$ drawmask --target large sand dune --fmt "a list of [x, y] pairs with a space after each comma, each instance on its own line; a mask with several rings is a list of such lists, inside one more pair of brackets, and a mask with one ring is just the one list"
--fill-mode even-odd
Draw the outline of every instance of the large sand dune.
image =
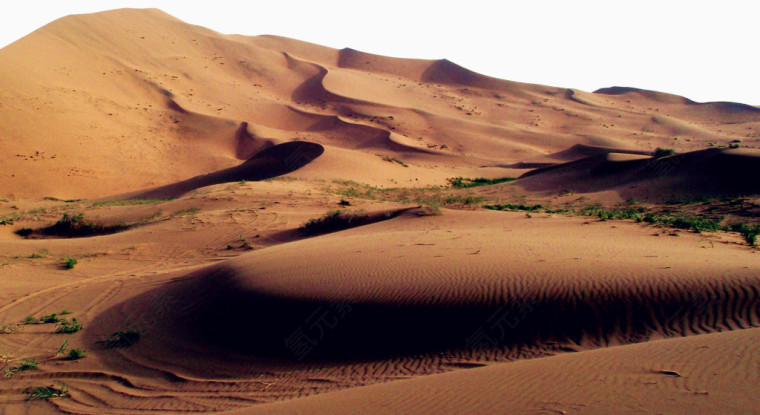
[[[53, 196], [61, 198], [99, 197], [166, 184], [233, 166], [251, 156], [266, 141], [280, 142], [297, 138], [369, 153], [393, 154], [412, 165], [463, 168], [465, 173], [476, 172], [479, 166], [499, 166], [524, 162], [580, 144], [649, 151], [658, 146], [688, 151], [737, 140], [756, 147], [759, 114], [757, 108], [726, 103], [697, 104], [681, 97], [641, 90], [613, 88], [591, 94], [580, 91], [511, 82], [482, 76], [448, 61], [429, 61], [388, 58], [347, 49], [337, 50], [274, 36], [228, 36], [184, 23], [157, 10], [128, 9], [59, 19], [0, 51], [1, 110], [0, 115], [0, 150], [7, 156], [0, 182], [5, 196]], [[448, 171], [437, 170], [416, 176], [422, 184], [443, 183]], [[376, 179], [374, 184], [390, 185], [390, 180]], [[248, 138], [240, 141], [241, 122]], [[43, 181], [36, 172], [51, 172]]]
[[[125, 9], [59, 19], [0, 51], [0, 370], [0, 414], [272, 413], [751, 413], [757, 410], [760, 265], [752, 239], [760, 230], [760, 109], [739, 103], [699, 103], [671, 94], [626, 87], [603, 88], [594, 92], [514, 82], [480, 75], [453, 62], [391, 58], [346, 48], [338, 50], [283, 37], [227, 35], [184, 23], [160, 11]], [[80, 320], [82, 329], [62, 335], [52, 319]], [[640, 222], [617, 220], [605, 209], [623, 209]], [[65, 395], [31, 400], [37, 387]], [[68, 359], [68, 349], [87, 349], [84, 359]], [[671, 229], [657, 214], [682, 220]]]

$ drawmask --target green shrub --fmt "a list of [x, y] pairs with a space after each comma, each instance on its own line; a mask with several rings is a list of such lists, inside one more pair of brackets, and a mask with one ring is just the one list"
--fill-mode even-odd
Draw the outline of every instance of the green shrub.
[[109, 234], [119, 232], [130, 228], [130, 225], [122, 224], [108, 226], [97, 223], [91, 222], [85, 219], [83, 214], [68, 215], [68, 213], [64, 213], [61, 219], [54, 224], [45, 228], [34, 230], [29, 230], [28, 234], [23, 236], [27, 236], [32, 233], [41, 235], [63, 237], [70, 238], [91, 236]]
[[61, 383], [54, 386], [48, 386], [42, 387], [32, 388], [26, 391], [27, 395], [27, 400], [46, 400], [59, 397], [65, 397], [69, 395], [68, 389], [65, 384]]
[[520, 204], [518, 205], [506, 203], [508, 204], [488, 205], [482, 206], [487, 209], [493, 210], [508, 211], [526, 211], [530, 212], [535, 211], [542, 209], [542, 205], [536, 204], [538, 205], [526, 205]]
[[76, 258], [72, 257], [65, 257], [63, 261], [62, 267], [65, 269], [70, 270], [68, 269], [73, 269], [77, 263], [78, 262]]
[[484, 178], [475, 178], [473, 179], [461, 177], [457, 177], [453, 178], [449, 178], [448, 180], [453, 187], [458, 188], [467, 188], [480, 186], [497, 184], [506, 182], [510, 182], [516, 180], [516, 178], [508, 177], [490, 179]]
[[66, 334], [70, 334], [75, 333], [81, 330], [83, 326], [80, 321], [76, 318], [72, 318], [70, 321], [65, 319], [61, 319], [56, 330], [56, 333]]
[[33, 359], [25, 360], [21, 359], [21, 365], [14, 370], [19, 371], [23, 371], [35, 369], [38, 365], [38, 363]]
[[86, 357], [86, 350], [82, 349], [70, 349], [68, 355], [66, 356], [66, 360], [78, 360]]
[[483, 199], [482, 197], [468, 196], [449, 196], [444, 199], [444, 204], [458, 204], [471, 205], [480, 203]]
[[760, 232], [760, 225], [752, 227], [744, 223], [736, 223], [728, 226], [729, 230], [740, 233], [749, 246], [757, 246], [757, 237]]

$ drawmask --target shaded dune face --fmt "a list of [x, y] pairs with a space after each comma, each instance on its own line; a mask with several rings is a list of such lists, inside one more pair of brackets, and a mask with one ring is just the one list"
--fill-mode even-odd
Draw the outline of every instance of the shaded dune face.
[[306, 165], [324, 153], [324, 147], [316, 143], [304, 142], [288, 142], [265, 149], [238, 166], [196, 177], [180, 182], [144, 191], [109, 198], [105, 200], [168, 198], [176, 198], [196, 189], [222, 183], [241, 181], [258, 181], [283, 175], [299, 169]]
[[[491, 247], [477, 251], [478, 264], [465, 262], [456, 245], [448, 245], [438, 238], [435, 243], [415, 243], [415, 232], [402, 230], [412, 219], [401, 217], [349, 231], [274, 247], [207, 268], [115, 307], [119, 310], [139, 310], [146, 315], [159, 314], [149, 299], [156, 298], [183, 306], [172, 309], [158, 326], [147, 329], [156, 333], [171, 333], [172, 341], [205, 346], [208, 350], [227, 351], [250, 356], [295, 360], [362, 360], [445, 352], [470, 353], [531, 348], [562, 350], [580, 345], [594, 347], [640, 342], [650, 339], [753, 327], [760, 324], [760, 277], [747, 267], [731, 272], [716, 266], [702, 267], [684, 258], [678, 259], [666, 241], [659, 239], [651, 249], [639, 248], [628, 253], [633, 257], [656, 252], [680, 270], [677, 278], [666, 277], [666, 267], [637, 265], [628, 255], [613, 255], [594, 260], [596, 269], [591, 272], [579, 258], [559, 267], [535, 261], [544, 254], [524, 255], [548, 243], [551, 249], [567, 250], [569, 243], [588, 253], [586, 242], [553, 241], [536, 242], [495, 235]], [[476, 233], [455, 239], [466, 246], [483, 236]], [[623, 249], [625, 240], [613, 240], [609, 250]], [[383, 254], [370, 259], [360, 254], [373, 249]], [[457, 232], [468, 233], [471, 229], [454, 227]], [[719, 252], [705, 258], [719, 261]]]
[[[206, 296], [198, 306], [177, 316], [175, 323], [195, 340], [221, 350], [233, 350], [238, 353], [295, 360], [300, 357], [299, 347], [309, 348], [306, 359], [344, 360], [393, 357], [471, 348], [505, 347], [510, 349], [547, 344], [583, 344], [600, 345], [634, 343], [647, 340], [654, 334], [673, 336], [752, 327], [758, 324], [758, 314], [760, 282], [722, 281], [707, 287], [694, 284], [652, 290], [648, 287], [621, 287], [572, 295], [567, 287], [558, 287], [542, 295], [514, 292], [514, 298], [501, 300], [494, 304], [447, 304], [438, 302], [429, 304], [384, 304], [350, 301], [322, 301], [280, 296], [250, 289], [229, 271], [222, 268], [197, 277], [183, 285], [179, 292], [165, 294], [181, 296], [193, 292], [203, 292]], [[193, 322], [188, 328], [183, 322]]]
[[689, 194], [740, 195], [756, 194], [760, 192], [760, 182], [753, 179], [755, 172], [760, 171], [760, 152], [753, 150], [706, 149], [698, 151], [657, 158], [638, 157], [610, 151], [565, 163], [538, 168], [523, 174], [517, 184], [529, 190], [542, 191], [559, 191], [568, 187], [579, 192], [595, 192], [612, 189], [620, 190], [621, 195], [625, 193], [623, 188], [635, 184], [641, 184], [646, 188], [653, 190], [666, 186], [669, 193]]

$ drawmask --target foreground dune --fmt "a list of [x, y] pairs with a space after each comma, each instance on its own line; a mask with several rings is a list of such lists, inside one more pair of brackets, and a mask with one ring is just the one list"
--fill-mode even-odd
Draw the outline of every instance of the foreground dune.
[[[590, 412], [614, 412], [614, 403], [662, 405], [662, 401], [642, 399], [649, 382], [688, 390], [672, 397], [676, 409], [700, 397], [710, 409], [725, 408], [719, 399], [734, 376], [749, 376], [747, 388], [757, 384], [750, 365], [737, 371], [693, 372], [693, 364], [725, 367], [737, 357], [731, 350], [750, 346], [754, 329], [716, 335], [729, 349], [701, 354], [702, 334], [755, 327], [758, 323], [760, 281], [754, 251], [729, 240], [722, 243], [686, 232], [675, 238], [641, 225], [538, 215], [530, 219], [519, 213], [446, 211], [442, 216], [418, 216], [413, 213], [355, 229], [270, 247], [192, 271], [181, 267], [168, 272], [129, 271], [134, 277], [107, 274], [35, 295], [9, 305], [4, 312], [11, 321], [31, 312], [70, 307], [87, 322], [84, 331], [69, 338], [72, 343], [90, 345], [90, 357], [76, 364], [44, 367], [45, 378], [65, 378], [71, 398], [51, 401], [62, 411], [78, 413], [126, 413], [167, 405], [169, 412], [226, 410], [323, 392], [324, 396], [271, 407], [296, 413], [306, 407], [350, 413], [401, 408], [414, 412], [426, 406], [434, 413], [470, 409], [474, 413], [503, 408], [537, 412], [549, 402], [573, 402]], [[116, 352], [95, 345], [109, 334], [128, 327], [140, 327], [143, 336], [135, 346]], [[381, 391], [352, 389], [332, 395], [338, 389], [450, 371], [456, 373], [377, 386]], [[43, 350], [55, 349], [60, 337], [30, 333], [14, 335], [38, 341]], [[622, 402], [604, 392], [632, 382], [637, 385]], [[556, 355], [563, 356], [468, 370], [490, 362]], [[598, 351], [593, 349], [696, 334], [701, 336]], [[19, 374], [7, 381], [19, 390], [40, 376]], [[563, 379], [578, 379], [559, 401], [546, 394], [554, 388], [565, 388]], [[751, 404], [745, 389], [738, 389], [737, 409]], [[611, 380], [599, 389], [586, 387], [588, 377]], [[424, 391], [464, 388], [461, 394], [435, 395]], [[468, 389], [484, 383], [480, 392], [470, 399]], [[537, 374], [534, 382], [520, 382], [529, 371]], [[697, 351], [684, 354], [673, 352], [680, 348]], [[664, 397], [670, 389], [656, 391]], [[426, 398], [438, 401], [429, 407]]]
[[253, 408], [226, 412], [230, 415], [257, 414], [346, 414], [365, 413], [386, 414], [407, 413], [430, 414], [452, 413], [463, 414], [495, 414], [500, 413], [533, 414], [569, 413], [580, 414], [657, 413], [708, 413], [739, 414], [754, 413], [757, 403], [756, 399], [746, 399], [758, 388], [758, 338], [760, 331], [753, 329], [733, 332], [651, 342], [518, 362], [495, 364], [486, 367], [352, 389]]

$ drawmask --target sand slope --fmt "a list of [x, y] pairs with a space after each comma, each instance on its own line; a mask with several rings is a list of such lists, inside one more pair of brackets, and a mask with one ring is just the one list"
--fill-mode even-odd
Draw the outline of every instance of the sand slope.
[[758, 386], [758, 329], [652, 342], [519, 362], [497, 364], [486, 367], [348, 390], [254, 408], [227, 412], [231, 415], [254, 414], [347, 414], [366, 413], [387, 414], [408, 413], [431, 414], [495, 414], [499, 413], [536, 414], [566, 413], [581, 414], [652, 413], [675, 414], [699, 412], [704, 413], [741, 414], [755, 412], [757, 400], [751, 397]]
[[646, 200], [662, 200], [676, 196], [717, 195], [751, 195], [760, 193], [760, 183], [752, 179], [754, 173], [760, 169], [760, 151], [745, 149], [709, 149], [657, 158], [613, 152], [604, 152], [567, 163], [559, 163], [532, 170], [522, 175], [516, 185], [531, 191], [555, 193], [568, 189], [579, 193], [589, 193], [615, 190], [624, 200], [633, 197]]
[[[446, 211], [443, 216], [419, 217], [410, 212], [389, 220], [342, 232], [271, 246], [214, 265], [188, 269], [188, 265], [124, 270], [50, 289], [10, 304], [2, 310], [5, 322], [20, 319], [29, 312], [71, 307], [87, 322], [86, 329], [69, 340], [89, 347], [91, 356], [76, 365], [43, 366], [45, 377], [65, 378], [72, 397], [53, 402], [61, 410], [78, 413], [128, 413], [169, 405], [168, 412], [228, 410], [321, 393], [321, 397], [272, 406], [271, 410], [296, 411], [308, 407], [350, 412], [383, 411], [386, 406], [416, 411], [433, 398], [432, 413], [468, 408], [476, 412], [505, 407], [535, 412], [551, 402], [577, 403], [579, 409], [613, 411], [615, 401], [601, 390], [585, 388], [587, 377], [609, 379], [610, 391], [633, 382], [629, 403], [659, 405], [664, 401], [645, 400], [650, 381], [667, 388], [656, 392], [684, 407], [703, 397], [707, 408], [732, 408], [716, 400], [737, 375], [753, 385], [752, 364], [736, 367], [734, 349], [704, 356], [695, 345], [672, 362], [668, 353], [701, 341], [701, 337], [591, 352], [600, 347], [758, 326], [760, 280], [754, 251], [735, 242], [721, 243], [688, 232], [675, 239], [635, 224], [599, 222], [584, 225], [583, 219], [539, 215], [529, 219], [518, 213]], [[95, 342], [124, 327], [140, 327], [144, 336], [137, 345], [116, 353], [94, 346]], [[382, 389], [399, 387], [407, 392], [378, 392], [350, 389], [332, 396], [336, 390], [454, 370], [452, 375], [377, 386]], [[568, 356], [463, 371], [493, 362], [574, 352]], [[114, 246], [150, 233], [148, 228], [99, 238]], [[449, 387], [478, 389], [478, 405], [470, 405], [470, 393], [436, 395]], [[42, 343], [37, 348], [54, 349], [60, 337], [38, 338], [32, 332], [22, 335]], [[20, 388], [41, 378], [33, 375], [14, 376], [8, 384]], [[542, 397], [547, 387], [561, 388], [562, 400]], [[511, 369], [537, 373], [534, 382], [515, 381], [528, 375], [511, 373]], [[747, 407], [747, 390], [737, 388], [738, 408]], [[695, 371], [693, 364], [722, 368], [720, 372]], [[740, 339], [724, 341], [731, 348], [754, 343]], [[298, 333], [308, 336], [312, 343], [294, 343]], [[674, 370], [686, 378], [685, 387], [680, 378], [660, 372]], [[505, 389], [521, 399], [501, 400]], [[251, 186], [263, 190], [273, 184], [261, 182]], [[671, 388], [684, 388], [688, 391], [673, 396]], [[222, 253], [224, 239], [214, 242]]]

